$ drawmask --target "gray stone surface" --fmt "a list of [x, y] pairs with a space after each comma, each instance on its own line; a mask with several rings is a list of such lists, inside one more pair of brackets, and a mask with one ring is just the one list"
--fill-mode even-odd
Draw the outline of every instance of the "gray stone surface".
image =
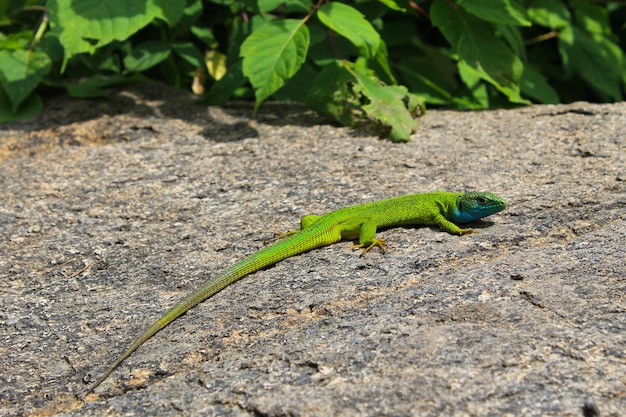
[[[189, 104], [189, 97], [152, 84], [121, 90], [108, 102], [55, 99], [38, 118], [0, 127], [0, 414], [6, 416], [442, 416], [626, 416], [626, 259], [626, 104], [594, 105], [584, 103], [482, 112], [429, 111], [409, 144], [394, 144], [371, 135], [364, 129], [339, 128], [301, 107], [267, 104], [255, 120], [248, 104], [209, 109]], [[295, 257], [241, 280], [195, 308], [147, 342], [83, 402], [82, 393], [131, 340], [168, 307], [234, 261], [260, 248], [273, 233], [296, 227], [300, 216], [396, 195], [434, 190], [490, 190], [509, 200], [510, 208], [475, 226], [478, 233], [457, 238], [432, 228], [395, 228], [380, 233], [391, 244], [387, 254], [374, 251], [362, 258], [347, 241]]]

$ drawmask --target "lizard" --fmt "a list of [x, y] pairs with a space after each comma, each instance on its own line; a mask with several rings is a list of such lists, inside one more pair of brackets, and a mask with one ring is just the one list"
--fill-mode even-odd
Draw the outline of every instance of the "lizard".
[[220, 274], [209, 280], [168, 310], [139, 335], [88, 390], [85, 395], [93, 391], [127, 358], [148, 339], [193, 307], [243, 277], [275, 264], [287, 258], [304, 253], [319, 247], [327, 246], [345, 239], [358, 240], [354, 247], [363, 249], [362, 255], [377, 246], [383, 253], [387, 248], [387, 243], [381, 238], [376, 237], [377, 229], [408, 225], [438, 225], [442, 230], [455, 235], [474, 233], [473, 229], [464, 229], [456, 225], [472, 222], [504, 210], [507, 206], [506, 201], [491, 192], [469, 192], [463, 193], [439, 191], [408, 195], [385, 199], [339, 209], [323, 215], [308, 215], [301, 218], [300, 229], [277, 235], [278, 239], [285, 238], [265, 247], [235, 263]]

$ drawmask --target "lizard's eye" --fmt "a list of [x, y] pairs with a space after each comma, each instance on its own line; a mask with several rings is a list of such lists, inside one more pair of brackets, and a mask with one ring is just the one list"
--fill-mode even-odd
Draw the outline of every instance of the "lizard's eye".
[[478, 197], [477, 200], [480, 204], [486, 204], [487, 202], [487, 200], [483, 197]]

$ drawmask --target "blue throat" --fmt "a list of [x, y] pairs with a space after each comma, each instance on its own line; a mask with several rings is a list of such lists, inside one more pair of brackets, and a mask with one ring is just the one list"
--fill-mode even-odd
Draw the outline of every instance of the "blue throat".
[[480, 207], [470, 208], [466, 208], [462, 211], [457, 207], [455, 207], [451, 214], [452, 221], [458, 223], [467, 223], [476, 221], [482, 218], [501, 211], [501, 207], [489, 206], [482, 206]]
[[452, 221], [456, 223], [466, 223], [475, 221], [485, 216], [485, 214], [475, 213], [468, 211], [460, 211], [456, 206], [451, 214]]

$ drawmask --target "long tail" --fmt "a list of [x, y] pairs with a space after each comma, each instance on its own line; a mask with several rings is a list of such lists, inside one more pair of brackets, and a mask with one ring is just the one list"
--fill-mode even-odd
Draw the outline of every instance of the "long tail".
[[94, 390], [127, 358], [140, 346], [147, 340], [191, 308], [220, 291], [234, 282], [252, 273], [290, 257], [333, 242], [326, 242], [322, 239], [316, 239], [316, 234], [314, 230], [307, 229], [265, 248], [264, 248], [234, 264], [220, 275], [208, 281], [200, 288], [189, 295], [180, 302], [173, 306], [133, 341], [131, 345], [115, 360], [98, 380], [85, 392], [85, 396]]

